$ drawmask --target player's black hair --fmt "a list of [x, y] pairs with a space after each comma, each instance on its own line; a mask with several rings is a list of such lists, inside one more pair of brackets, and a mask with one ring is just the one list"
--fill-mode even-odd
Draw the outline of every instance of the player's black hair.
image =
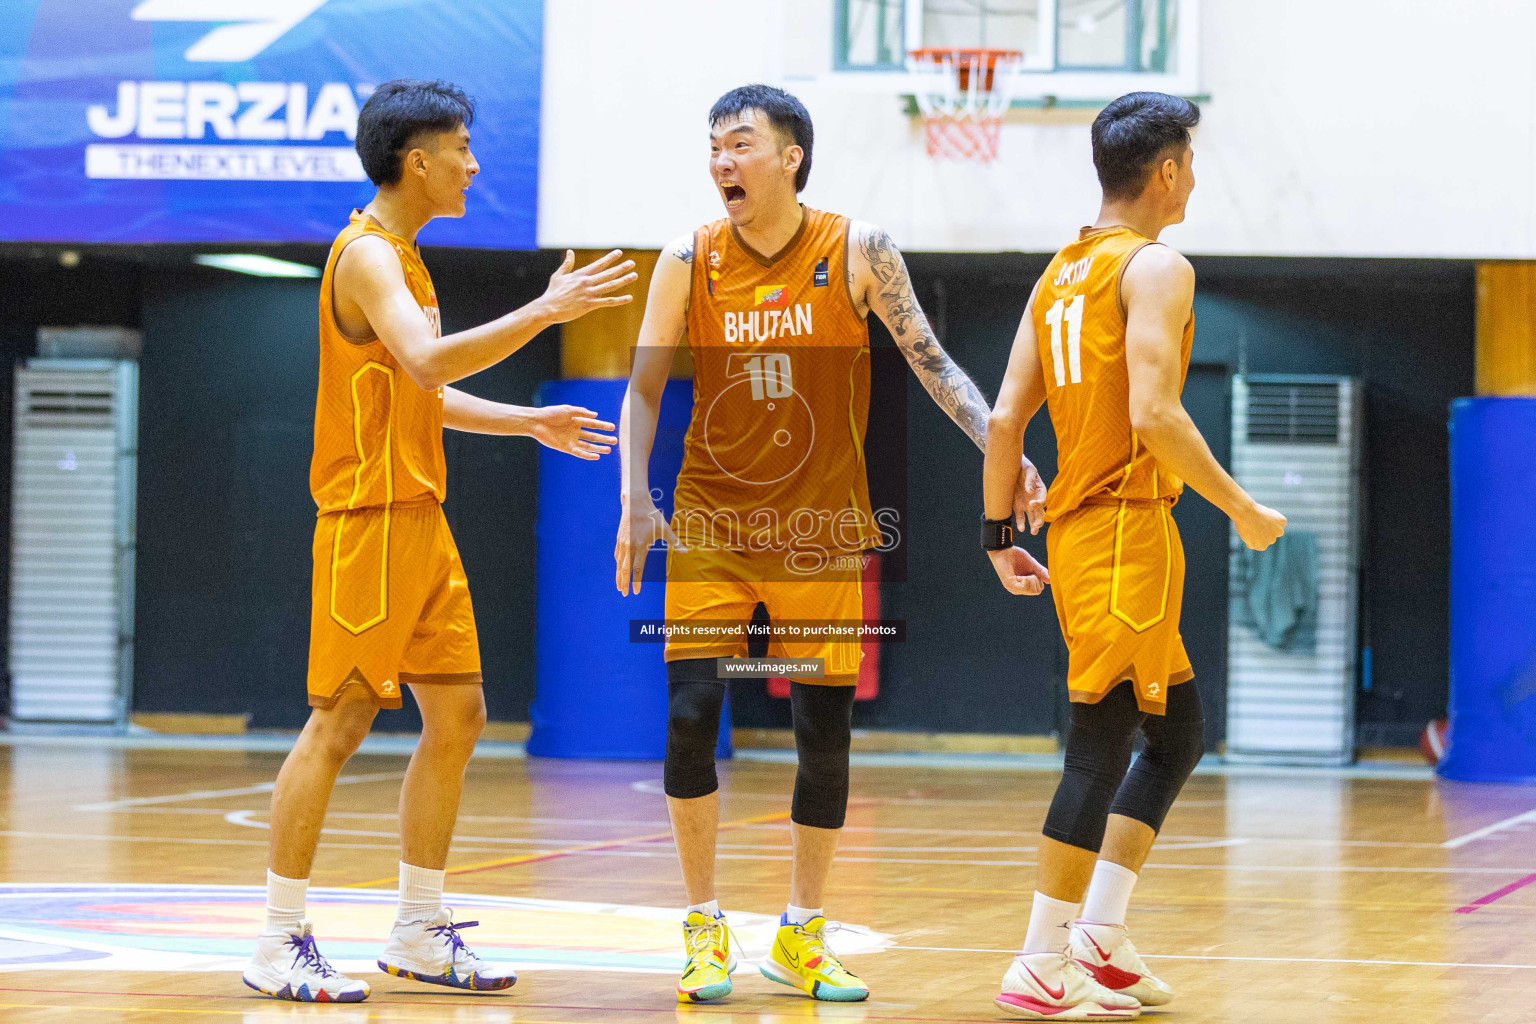
[[810, 115], [799, 99], [784, 90], [764, 84], [751, 84], [731, 90], [716, 101], [709, 112], [709, 123], [712, 128], [725, 119], [736, 116], [753, 109], [760, 110], [776, 130], [802, 149], [803, 157], [796, 174], [795, 187], [797, 193], [805, 188], [811, 168], [814, 131]]
[[475, 112], [474, 103], [461, 88], [444, 81], [399, 79], [383, 83], [369, 97], [359, 113], [355, 145], [365, 172], [375, 186], [393, 185], [401, 180], [403, 152], [408, 142], [421, 132], [445, 132], [472, 124]]
[[1144, 91], [1126, 94], [1113, 101], [1096, 116], [1091, 129], [1093, 161], [1106, 199], [1135, 199], [1145, 186], [1154, 163], [1171, 149], [1180, 150], [1190, 142], [1191, 131], [1200, 121], [1200, 110], [1194, 102], [1165, 93]]

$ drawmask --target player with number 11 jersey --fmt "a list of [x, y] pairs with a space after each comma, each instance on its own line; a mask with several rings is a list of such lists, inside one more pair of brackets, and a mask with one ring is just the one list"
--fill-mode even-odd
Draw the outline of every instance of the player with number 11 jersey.
[[[1132, 429], [1121, 286], [1124, 269], [1145, 246], [1159, 244], [1124, 226], [1082, 229], [1079, 238], [1061, 250], [1041, 277], [1031, 309], [1051, 420], [1058, 439], [1058, 470], [1047, 497], [1046, 520], [1054, 525], [1048, 534], [1048, 561], [1058, 577], [1053, 593], [1071, 652], [1068, 683], [1071, 699], [1092, 702], [1129, 675], [1143, 711], [1161, 712], [1170, 686], [1187, 681], [1194, 675], [1179, 632], [1185, 556], [1170, 510], [1182, 492], [1183, 482], [1160, 466]], [[1182, 329], [1179, 358], [1181, 390], [1190, 357], [1195, 319], [1191, 313]], [[1072, 516], [1086, 505], [1093, 513]]]

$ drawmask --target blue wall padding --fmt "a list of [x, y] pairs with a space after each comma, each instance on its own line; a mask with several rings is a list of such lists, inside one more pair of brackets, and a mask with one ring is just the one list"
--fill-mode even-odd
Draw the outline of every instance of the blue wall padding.
[[1451, 541], [1450, 724], [1448, 749], [1438, 768], [1441, 775], [1456, 780], [1501, 782], [1536, 781], [1536, 527], [1536, 398], [1490, 397], [1458, 400], [1451, 405]]
[[[540, 451], [537, 532], [536, 690], [530, 713], [532, 729], [527, 748], [530, 755], [569, 758], [658, 759], [664, 756], [667, 710], [667, 677], [661, 644], [629, 643], [629, 619], [662, 619], [664, 612], [665, 551], [650, 553], [641, 594], [621, 597], [616, 589], [613, 553], [619, 518], [620, 466], [617, 450], [593, 463], [545, 448]], [[659, 507], [669, 516], [692, 407], [692, 382], [677, 379], [665, 388], [649, 469], [650, 485], [664, 492]], [[618, 423], [626, 380], [574, 380], [549, 381], [540, 388], [540, 405], [572, 404], [598, 411], [599, 418]], [[729, 703], [724, 709], [717, 757], [731, 757]]]

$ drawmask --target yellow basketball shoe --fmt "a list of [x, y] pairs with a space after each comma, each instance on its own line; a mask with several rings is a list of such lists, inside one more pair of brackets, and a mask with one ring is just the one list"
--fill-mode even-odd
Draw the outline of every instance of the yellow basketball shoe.
[[760, 961], [759, 972], [768, 979], [800, 989], [818, 1001], [861, 1001], [868, 998], [869, 989], [861, 980], [845, 969], [824, 943], [825, 918], [819, 916], [802, 925], [790, 924], [785, 914], [781, 919], [776, 939], [769, 956]]
[[700, 1002], [723, 998], [731, 993], [732, 985], [729, 975], [738, 967], [725, 917], [712, 917], [697, 911], [690, 911], [684, 923], [684, 935], [688, 958], [677, 987], [678, 1002]]

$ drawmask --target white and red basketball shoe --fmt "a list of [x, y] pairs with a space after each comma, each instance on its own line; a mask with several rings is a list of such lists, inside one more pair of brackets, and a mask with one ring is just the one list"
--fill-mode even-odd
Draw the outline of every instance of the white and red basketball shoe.
[[1077, 1022], [1132, 1020], [1140, 1015], [1140, 1004], [1135, 998], [1111, 991], [1094, 980], [1080, 964], [1066, 953], [1030, 953], [1017, 955], [1004, 977], [1001, 991], [994, 1001], [1005, 1012], [1028, 1019]]
[[1097, 982], [1112, 991], [1133, 997], [1144, 1006], [1159, 1006], [1168, 1003], [1174, 996], [1172, 988], [1149, 971], [1130, 940], [1125, 926], [1095, 923], [1079, 920], [1072, 923], [1069, 953]]

